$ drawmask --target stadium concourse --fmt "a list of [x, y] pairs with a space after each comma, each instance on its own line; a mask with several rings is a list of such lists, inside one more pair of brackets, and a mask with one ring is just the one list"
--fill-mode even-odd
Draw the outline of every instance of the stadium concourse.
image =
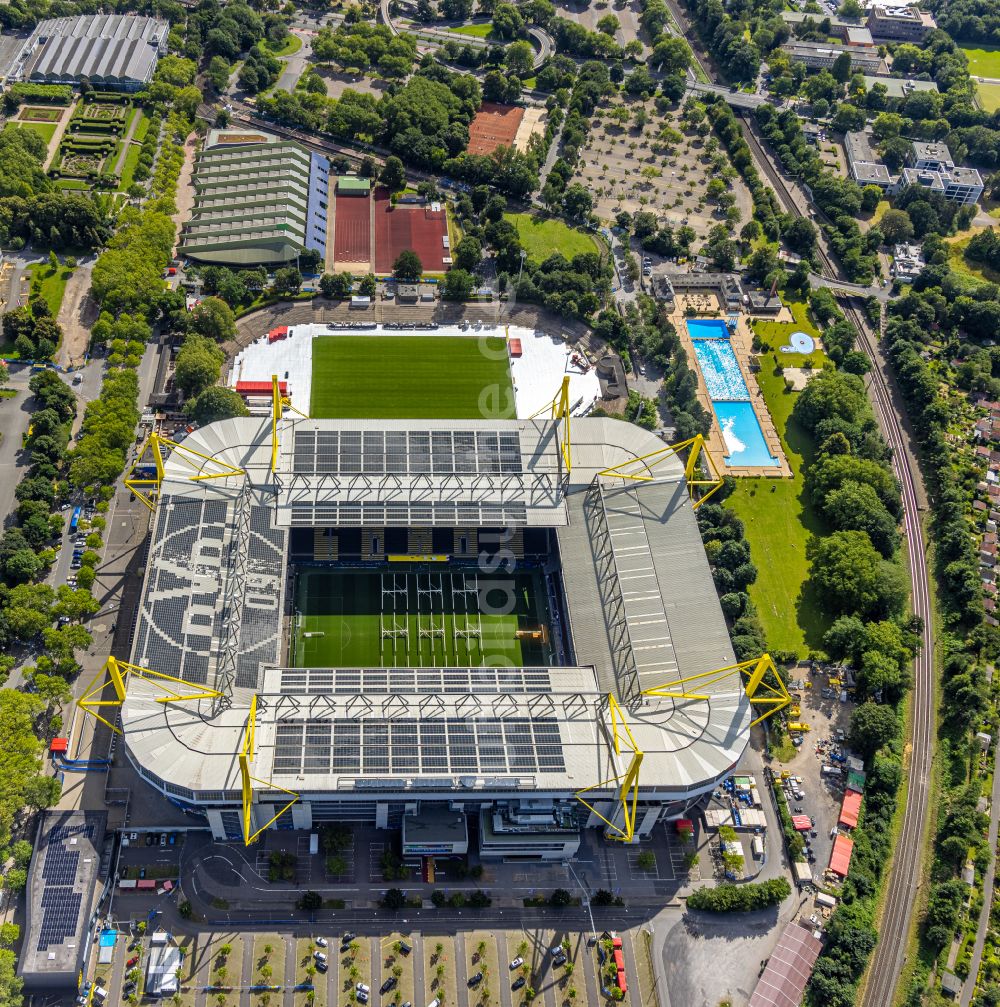
[[[733, 770], [749, 739], [750, 703], [737, 680], [704, 682], [696, 698], [669, 698], [648, 691], [732, 664], [734, 656], [697, 526], [682, 463], [668, 452], [651, 472], [641, 460], [663, 444], [642, 428], [609, 418], [573, 418], [570, 446], [566, 419], [304, 419], [287, 414], [277, 423], [277, 453], [269, 416], [224, 420], [196, 430], [168, 456], [159, 490], [131, 664], [118, 711], [123, 738], [118, 748], [146, 782], [179, 806], [205, 818], [215, 837], [247, 840], [269, 824], [306, 830], [323, 821], [350, 820], [387, 828], [431, 825], [444, 808], [475, 812], [481, 856], [563, 859], [576, 853], [582, 828], [603, 828], [611, 838], [644, 838], [664, 817], [677, 817]], [[635, 483], [607, 470], [635, 464], [652, 478]], [[157, 673], [191, 683], [172, 694]]]
[[[313, 411], [314, 347], [319, 337], [371, 339], [370, 349], [360, 367], [344, 372], [351, 386], [371, 381], [376, 387], [385, 379], [378, 338], [415, 340], [411, 357], [419, 356], [418, 346], [456, 346], [440, 340], [475, 340], [493, 360], [509, 361], [509, 380], [514, 392], [515, 416], [528, 419], [549, 404], [567, 374], [570, 379], [569, 395], [573, 413], [581, 416], [591, 409], [602, 394], [596, 370], [590, 366], [564, 341], [539, 330], [518, 326], [497, 327], [442, 325], [432, 330], [387, 329], [380, 325], [330, 327], [321, 323], [287, 326], [279, 339], [266, 334], [237, 353], [228, 379], [234, 388], [241, 382], [269, 382], [274, 374], [287, 384], [287, 393], [293, 405], [303, 413], [319, 416], [352, 416], [354, 412], [338, 411], [335, 396], [330, 409], [322, 412]], [[461, 368], [445, 365], [429, 381], [461, 381]], [[470, 419], [484, 415], [476, 387], [471, 409], [463, 414]], [[421, 393], [432, 411], [436, 405], [432, 387]], [[380, 416], [379, 403], [367, 398], [368, 415]], [[520, 356], [511, 355], [506, 347], [520, 343]], [[256, 403], [262, 409], [270, 409], [270, 399]], [[344, 377], [335, 373], [333, 380]]]

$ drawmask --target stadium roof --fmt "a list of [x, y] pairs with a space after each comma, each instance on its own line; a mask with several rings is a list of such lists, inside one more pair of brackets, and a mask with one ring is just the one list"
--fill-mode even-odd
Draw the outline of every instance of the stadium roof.
[[161, 51], [165, 51], [169, 27], [164, 21], [138, 15], [85, 15], [44, 20], [36, 26], [27, 47], [29, 54], [24, 66], [24, 77], [32, 81], [48, 83], [76, 83], [87, 77], [94, 85], [137, 89], [151, 80]]
[[[132, 677], [122, 715], [128, 750], [144, 776], [182, 799], [239, 800], [238, 753], [252, 695], [258, 695], [255, 776], [297, 793], [382, 790], [570, 792], [622, 774], [629, 756], [614, 756], [606, 718], [606, 695], [611, 692], [627, 706], [630, 729], [644, 755], [641, 785], [644, 796], [679, 797], [700, 792], [730, 769], [741, 756], [749, 735], [749, 703], [737, 681], [704, 686], [710, 701], [639, 697], [642, 690], [733, 664], [734, 657], [678, 459], [669, 456], [650, 481], [627, 486], [597, 473], [662, 448], [662, 442], [637, 426], [606, 418], [573, 419], [572, 472], [563, 472], [557, 427], [552, 421], [300, 420], [283, 421], [277, 472], [271, 475], [271, 420], [240, 418], [221, 421], [190, 434], [184, 446], [248, 473], [192, 482], [219, 469], [199, 457], [177, 450], [167, 459], [132, 659], [136, 664], [222, 690], [227, 701], [156, 702], [162, 692], [150, 681]], [[529, 523], [557, 528], [576, 665], [550, 668], [283, 669], [280, 645], [287, 558], [287, 524], [430, 524], [450, 505], [444, 524], [499, 525], [489, 508], [504, 508], [519, 501]], [[310, 507], [310, 520], [295, 521], [295, 505]]]

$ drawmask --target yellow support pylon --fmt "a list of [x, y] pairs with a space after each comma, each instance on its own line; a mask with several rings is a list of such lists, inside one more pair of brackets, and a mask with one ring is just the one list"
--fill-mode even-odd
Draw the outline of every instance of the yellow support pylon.
[[736, 678], [742, 685], [752, 707], [764, 707], [766, 711], [751, 722], [751, 727], [791, 705], [792, 699], [770, 655], [765, 653], [761, 657], [685, 678], [643, 691], [642, 695], [673, 698], [677, 699], [707, 701], [715, 697], [704, 691], [693, 691], [687, 687], [694, 682], [702, 689], [730, 678]]
[[[685, 477], [695, 510], [723, 486], [723, 477], [708, 450], [703, 436], [699, 434], [694, 437], [629, 460], [598, 472], [599, 476], [615, 477], [637, 481], [652, 481], [655, 477], [653, 473], [659, 463], [690, 448], [684, 467]], [[712, 478], [704, 479], [698, 469], [698, 462], [703, 454], [707, 462]], [[696, 488], [709, 488], [707, 493], [696, 497]], [[637, 465], [638, 471], [628, 471]]]
[[[153, 432], [144, 443], [135, 461], [124, 478], [124, 485], [151, 511], [155, 510], [157, 496], [164, 477], [164, 467], [163, 446], [187, 456], [198, 459], [218, 467], [218, 472], [200, 472], [189, 477], [193, 482], [245, 475], [245, 470], [229, 464]], [[154, 477], [133, 478], [133, 473], [138, 469], [147, 450], [152, 450], [156, 473]]]
[[276, 470], [279, 447], [278, 424], [283, 417], [284, 409], [289, 409], [304, 418], [308, 419], [307, 415], [292, 405], [289, 397], [281, 393], [279, 380], [277, 375], [272, 375], [272, 435], [271, 468], [272, 474]]
[[567, 473], [571, 471], [572, 464], [571, 455], [571, 418], [569, 398], [570, 376], [565, 374], [560, 389], [552, 400], [534, 413], [530, 418], [536, 418], [549, 411], [550, 417], [555, 420], [562, 420], [562, 435], [560, 441], [560, 448]]
[[[101, 670], [95, 677], [86, 691], [77, 701], [77, 705], [83, 712], [92, 716], [118, 734], [122, 733], [119, 728], [96, 711], [108, 707], [120, 708], [126, 699], [128, 676], [135, 676], [154, 683], [164, 690], [164, 695], [155, 697], [155, 702], [170, 703], [219, 697], [223, 694], [212, 689], [195, 685], [180, 678], [117, 660], [110, 655]], [[93, 698], [102, 694], [109, 683], [114, 687], [115, 699]], [[177, 683], [186, 687], [183, 692], [169, 686], [159, 686], [162, 682]]]
[[[616, 756], [621, 756], [623, 745], [633, 754], [625, 773], [576, 791], [574, 797], [609, 827], [604, 831], [607, 838], [630, 844], [634, 839], [637, 815], [639, 774], [645, 753], [639, 748], [625, 719], [624, 712], [610, 693], [607, 698], [610, 715], [612, 742]], [[619, 825], [605, 817], [581, 795], [596, 790], [604, 788], [612, 784], [618, 785], [618, 800], [622, 807], [623, 825]]]
[[[250, 772], [250, 766], [253, 761], [255, 752], [255, 727], [257, 704], [257, 695], [252, 697], [242, 745], [238, 757], [241, 778], [242, 796], [242, 822], [245, 845], [249, 846], [272, 824], [300, 800], [299, 795], [287, 789], [253, 777]], [[258, 829], [252, 832], [252, 806], [253, 791], [252, 786], [254, 782], [273, 790], [278, 790], [291, 796], [292, 800], [282, 807], [271, 819]]]

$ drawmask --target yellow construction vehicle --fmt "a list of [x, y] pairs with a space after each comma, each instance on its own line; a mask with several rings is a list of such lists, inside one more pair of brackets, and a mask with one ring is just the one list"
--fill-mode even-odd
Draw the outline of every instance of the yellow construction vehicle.
[[788, 731], [808, 732], [810, 729], [810, 725], [805, 723], [797, 722], [791, 722], [788, 725]]

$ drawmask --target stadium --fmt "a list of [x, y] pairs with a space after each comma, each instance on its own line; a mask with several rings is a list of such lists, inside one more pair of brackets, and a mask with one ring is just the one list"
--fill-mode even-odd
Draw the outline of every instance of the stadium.
[[[743, 754], [758, 708], [783, 703], [768, 660], [737, 666], [698, 531], [696, 469], [647, 430], [612, 418], [572, 416], [567, 381], [541, 415], [484, 417], [476, 412], [498, 371], [469, 368], [461, 359], [422, 376], [423, 396], [448, 418], [400, 418], [399, 409], [415, 391], [393, 383], [382, 396], [370, 385], [366, 419], [328, 393], [319, 417], [296, 412], [275, 377], [272, 414], [227, 419], [196, 430], [180, 445], [153, 440], [154, 472], [135, 472], [129, 484], [156, 509], [130, 664], [113, 662], [80, 704], [120, 730], [126, 757], [147, 783], [180, 807], [205, 818], [215, 837], [251, 842], [266, 828], [308, 829], [335, 820], [402, 830], [406, 856], [464, 852], [471, 834], [482, 858], [564, 859], [575, 854], [582, 828], [601, 828], [609, 838], [630, 842], [648, 835], [658, 821], [679, 816], [730, 772]], [[410, 333], [413, 357], [442, 348], [433, 335]], [[378, 376], [382, 333], [368, 334], [368, 370]], [[329, 374], [314, 370], [313, 386], [328, 392]]]

